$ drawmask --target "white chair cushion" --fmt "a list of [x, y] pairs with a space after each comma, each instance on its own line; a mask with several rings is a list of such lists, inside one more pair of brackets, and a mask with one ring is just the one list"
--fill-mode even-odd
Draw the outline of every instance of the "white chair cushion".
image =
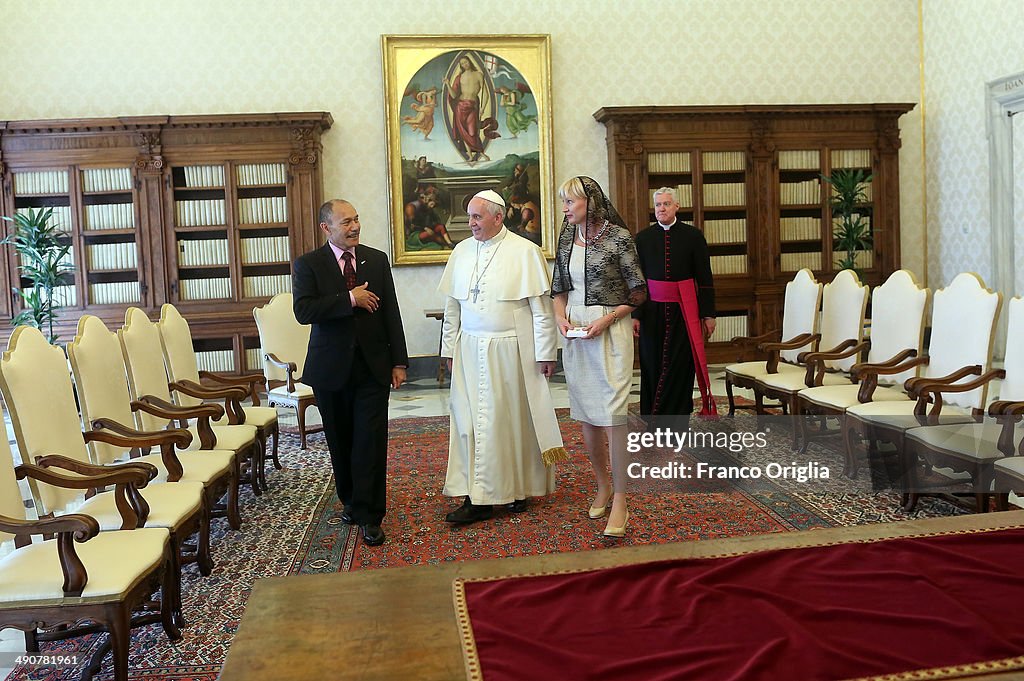
[[[807, 388], [805, 381], [806, 371], [786, 371], [775, 374], [765, 375], [757, 379], [758, 384], [778, 390], [795, 393]], [[848, 376], [834, 373], [826, 373], [823, 378], [824, 386], [832, 386], [851, 385]]]
[[[234, 455], [234, 451], [220, 450], [199, 450], [197, 451], [177, 451], [176, 455], [183, 468], [183, 474], [179, 482], [197, 482], [205, 485], [219, 477], [231, 468]], [[129, 460], [147, 462], [157, 467], [158, 475], [150, 484], [166, 482], [168, 474], [160, 453], [156, 453]]]
[[[845, 385], [827, 385], [804, 389], [799, 392], [801, 397], [816, 405], [838, 409], [847, 409], [860, 403], [858, 399], [859, 385], [847, 384]], [[873, 391], [872, 402], [878, 402], [909, 401], [909, 397], [900, 389], [879, 386]]]
[[1024, 480], [1024, 457], [1018, 456], [1005, 457], [996, 461], [994, 465], [995, 469], [1014, 476]]
[[[1005, 457], [997, 448], [998, 439], [1002, 430], [1002, 423], [988, 419], [984, 422], [959, 425], [943, 425], [912, 428], [906, 432], [907, 439], [922, 443], [933, 449], [955, 456], [983, 461], [988, 461]], [[1015, 435], [1015, 445], [1019, 444], [1024, 432], [1019, 427]]]
[[[313, 397], [313, 389], [309, 386], [300, 382], [294, 384], [295, 391], [289, 392], [285, 384], [272, 389], [267, 393], [271, 397], [277, 397], [287, 399], [296, 399], [304, 397]], [[752, 362], [744, 364], [759, 364], [764, 365], [764, 362]], [[733, 366], [741, 366], [739, 365], [730, 365]]]
[[[146, 527], [174, 529], [198, 510], [202, 504], [203, 494], [203, 485], [197, 482], [169, 483], [151, 484], [139, 491], [150, 506], [150, 512], [146, 522]], [[96, 495], [86, 500], [75, 512], [91, 516], [97, 520], [104, 531], [116, 530], [122, 527], [122, 518], [115, 505], [115, 495], [111, 492]]]
[[61, 601], [71, 606], [92, 599], [116, 601], [136, 585], [142, 576], [148, 573], [163, 560], [169, 538], [168, 530], [161, 528], [142, 528], [137, 530], [101, 533], [86, 542], [74, 544], [76, 551], [86, 567], [88, 580], [81, 597], [66, 598], [62, 590], [63, 580], [55, 540], [32, 544], [21, 548], [0, 560], [0, 605], [10, 603], [20, 606], [36, 601]]
[[[860, 418], [865, 421], [876, 424], [907, 429], [922, 426], [921, 418], [914, 415], [916, 400], [890, 401], [873, 402], [852, 406], [847, 409], [846, 413]], [[970, 411], [962, 408], [944, 404], [936, 425], [946, 425], [968, 423], [973, 421]]]
[[[260, 428], [273, 425], [277, 421], [278, 417], [276, 408], [270, 407], [262, 407], [244, 406], [245, 421], [244, 425], [250, 425]], [[230, 425], [226, 414], [219, 419], [210, 423], [215, 426], [223, 426]]]
[[[802, 376], [806, 371], [806, 367], [780, 362], [778, 365], [778, 371], [774, 374], [769, 374], [766, 368], [766, 362], [747, 362], [727, 366], [725, 370], [735, 376], [742, 376], [746, 378], [757, 380], [765, 376], [774, 376], [792, 373], [793, 374]], [[742, 372], [733, 368], [742, 368]]]
[[[219, 450], [230, 450], [234, 452], [250, 447], [254, 443], [256, 435], [256, 427], [248, 424], [240, 424], [238, 425], [214, 426], [213, 431], [216, 437], [215, 447]], [[187, 449], [191, 451], [199, 450], [201, 442], [195, 424], [191, 424], [188, 429], [193, 434], [193, 440]]]

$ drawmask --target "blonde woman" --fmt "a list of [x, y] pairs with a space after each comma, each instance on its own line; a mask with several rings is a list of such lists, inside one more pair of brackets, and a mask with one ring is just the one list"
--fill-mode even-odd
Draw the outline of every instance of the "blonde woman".
[[[598, 489], [588, 515], [593, 519], [603, 518], [610, 502], [611, 508], [604, 534], [613, 537], [623, 537], [629, 517], [626, 494], [628, 461], [626, 448], [627, 410], [633, 371], [633, 342], [631, 312], [647, 299], [647, 289], [632, 236], [622, 219], [598, 183], [590, 178], [581, 176], [565, 181], [558, 192], [563, 205], [564, 222], [559, 238], [552, 284], [556, 322], [565, 340], [563, 360], [570, 398], [570, 416], [581, 422], [585, 446], [595, 474]], [[610, 459], [612, 475], [607, 474]]]

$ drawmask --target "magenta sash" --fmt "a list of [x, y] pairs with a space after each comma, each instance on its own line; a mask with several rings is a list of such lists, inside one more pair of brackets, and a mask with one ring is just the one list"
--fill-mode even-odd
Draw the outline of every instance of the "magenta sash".
[[709, 375], [704, 344], [704, 331], [701, 324], [697, 299], [696, 283], [693, 279], [678, 281], [663, 281], [648, 279], [648, 286], [650, 301], [666, 303], [679, 303], [688, 332], [698, 385], [703, 399], [699, 414], [705, 416], [718, 416], [717, 406], [711, 392]]

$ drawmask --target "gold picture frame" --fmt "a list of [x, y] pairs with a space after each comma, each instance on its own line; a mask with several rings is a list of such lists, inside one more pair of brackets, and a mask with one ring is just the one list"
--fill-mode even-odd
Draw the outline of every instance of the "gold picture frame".
[[393, 263], [399, 265], [445, 263], [455, 243], [471, 236], [464, 206], [477, 191], [491, 188], [503, 196], [507, 206], [506, 227], [538, 243], [547, 257], [553, 257], [557, 227], [553, 185], [551, 106], [550, 35], [441, 36], [382, 35], [389, 197]]

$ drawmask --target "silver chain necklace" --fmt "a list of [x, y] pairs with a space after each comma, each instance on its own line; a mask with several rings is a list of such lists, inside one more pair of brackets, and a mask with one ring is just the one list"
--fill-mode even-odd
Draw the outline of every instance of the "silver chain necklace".
[[477, 270], [479, 266], [480, 251], [482, 247], [482, 243], [478, 245], [477, 256], [473, 274], [476, 279], [474, 286], [469, 290], [473, 295], [473, 302], [476, 303], [480, 292], [479, 284], [487, 270], [490, 266], [494, 259], [498, 250], [504, 242], [504, 239], [495, 246], [494, 250], [483, 268], [477, 277]]

